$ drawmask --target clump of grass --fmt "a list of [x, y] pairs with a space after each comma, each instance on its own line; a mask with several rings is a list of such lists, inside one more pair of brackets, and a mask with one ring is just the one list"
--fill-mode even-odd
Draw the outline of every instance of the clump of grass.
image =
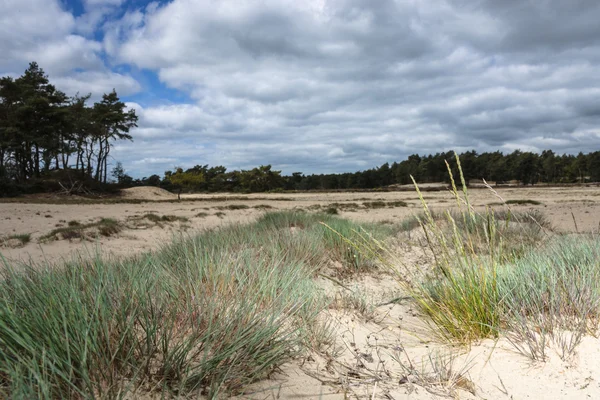
[[420, 224], [435, 261], [435, 268], [428, 273], [413, 278], [413, 284], [405, 286], [417, 306], [432, 325], [433, 330], [444, 341], [465, 343], [491, 336], [505, 335], [521, 353], [535, 360], [545, 360], [547, 346], [554, 345], [563, 359], [571, 355], [583, 336], [597, 331], [600, 312], [600, 239], [596, 236], [582, 236], [556, 235], [550, 240], [544, 233], [549, 224], [540, 213], [518, 213], [508, 209], [499, 213], [489, 208], [483, 213], [476, 213], [470, 203], [457, 156], [457, 162], [463, 189], [462, 193], [457, 190], [450, 172], [456, 206], [455, 211], [435, 214], [428, 207], [415, 183], [423, 204], [423, 213], [412, 218], [406, 224], [413, 227], [417, 220]]
[[223, 206], [219, 206], [215, 207], [216, 209], [221, 210], [239, 210], [248, 209], [249, 207], [248, 205], [242, 204], [231, 204], [229, 205]]
[[331, 215], [335, 215], [339, 214], [338, 208], [331, 206], [324, 210], [324, 213]]
[[475, 385], [469, 377], [469, 371], [472, 367], [471, 362], [462, 362], [460, 367], [457, 366], [457, 361], [460, 356], [456, 353], [449, 353], [431, 352], [419, 362], [412, 361], [405, 350], [401, 349], [394, 357], [395, 361], [401, 366], [404, 374], [400, 381], [400, 385], [408, 385], [415, 384], [424, 388], [429, 392], [437, 396], [459, 398], [458, 390], [464, 390], [476, 396]]
[[336, 208], [340, 210], [351, 211], [358, 209], [360, 207], [359, 204], [352, 202], [346, 202], [342, 203], [336, 202], [335, 203], [331, 203], [326, 207], [332, 207]]
[[197, 213], [195, 216], [199, 218], [204, 218], [208, 216], [209, 216], [209, 214], [205, 212], [199, 212], [201, 213]]
[[395, 207], [408, 207], [409, 204], [407, 202], [403, 201], [392, 201], [387, 203], [388, 207], [392, 208]]
[[362, 203], [365, 208], [377, 209], [380, 208], [385, 208], [387, 204], [385, 201], [371, 201], [369, 202], [364, 202]]
[[438, 329], [437, 331], [444, 340], [466, 343], [477, 339], [498, 335], [503, 317], [503, 311], [506, 298], [499, 290], [498, 281], [498, 269], [502, 264], [511, 262], [529, 249], [530, 240], [522, 240], [531, 232], [523, 231], [521, 236], [515, 235], [509, 238], [505, 233], [510, 231], [512, 226], [509, 221], [499, 221], [493, 210], [488, 208], [484, 214], [477, 214], [470, 203], [458, 155], [456, 159], [462, 185], [462, 193], [457, 190], [449, 164], [448, 169], [457, 211], [445, 213], [448, 229], [437, 223], [436, 219], [429, 209], [416, 184], [415, 186], [423, 204], [424, 216], [421, 221], [430, 249], [434, 255], [436, 268], [428, 278], [423, 280], [413, 288], [412, 293], [416, 303]]
[[330, 308], [335, 309], [342, 309], [351, 311], [357, 313], [367, 321], [374, 320], [375, 314], [376, 306], [372, 300], [367, 297], [367, 295], [358, 288], [345, 288], [345, 290], [336, 293], [331, 302]]
[[0, 238], [0, 244], [3, 244], [8, 242], [9, 241], [18, 242], [18, 244], [16, 247], [24, 246], [31, 241], [31, 234], [29, 233], [26, 233], [22, 234], [13, 234], [8, 236], [4, 238]]
[[390, 202], [378, 200], [376, 201], [364, 202], [362, 203], [365, 208], [370, 209], [377, 209], [389, 207], [389, 208], [402, 207], [408, 207], [408, 203], [407, 202], [398, 200], [399, 201], [388, 201]]
[[172, 215], [164, 215], [160, 216], [156, 214], [152, 213], [148, 213], [141, 217], [147, 219], [150, 221], [154, 223], [159, 224], [163, 222], [174, 222], [176, 221], [185, 222], [189, 221], [189, 219], [185, 217]]
[[509, 265], [503, 266], [498, 270], [498, 285], [500, 293], [506, 296], [504, 311], [506, 315], [507, 333], [508, 338], [519, 351], [533, 359], [542, 360], [546, 359], [546, 349], [548, 344], [553, 344], [557, 349], [561, 358], [566, 359], [571, 355], [585, 334], [596, 334], [600, 312], [600, 239], [596, 236], [557, 236], [546, 248], [531, 252]]
[[229, 392], [243, 394], [245, 385], [268, 376], [281, 364], [302, 353], [307, 346], [314, 348], [331, 342], [331, 332], [316, 316], [328, 306], [313, 278], [327, 262], [325, 255], [337, 251], [341, 239], [319, 222], [324, 221], [346, 235], [359, 228], [354, 224], [331, 216], [288, 212], [267, 214], [249, 226], [235, 225], [177, 241], [155, 252], [120, 260], [106, 260], [101, 257], [77, 260], [63, 268], [52, 269], [5, 265], [0, 282], [0, 339], [0, 398], [141, 398], [150, 390], [150, 396], [219, 398]]
[[98, 232], [103, 236], [111, 236], [121, 231], [122, 229], [121, 225], [117, 220], [110, 218], [102, 218], [97, 225]]
[[[267, 214], [259, 219], [259, 223], [278, 227], [285, 232], [303, 230], [310, 226], [310, 230], [314, 232], [325, 247], [320, 249], [324, 256], [341, 264], [341, 269], [336, 272], [339, 276], [344, 277], [356, 273], [372, 270], [376, 268], [375, 262], [376, 258], [375, 254], [363, 254], [352, 246], [353, 242], [363, 235], [366, 229], [369, 233], [369, 237], [379, 241], [392, 235], [394, 231], [392, 227], [376, 224], [366, 224], [362, 226], [334, 215], [323, 213], [313, 214], [297, 212], [275, 212]], [[298, 248], [298, 246], [289, 244], [289, 248]], [[303, 246], [310, 246], [306, 244], [299, 247], [301, 250]], [[296, 236], [291, 236], [294, 241]], [[321, 222], [315, 225], [315, 221]]]
[[514, 199], [512, 200], [507, 200], [505, 203], [505, 204], [510, 205], [524, 205], [528, 204], [533, 205], [541, 205], [542, 203], [538, 201], [534, 200], [526, 199]]
[[227, 214], [221, 211], [218, 212], [217, 211], [214, 215], [220, 218], [222, 218]]
[[15, 239], [21, 242], [22, 245], [25, 245], [30, 242], [31, 238], [31, 234], [29, 233], [25, 233], [23, 234], [14, 234], [9, 236], [8, 238], [11, 239]]
[[264, 210], [270, 209], [273, 209], [274, 207], [270, 205], [266, 204], [260, 204], [255, 206], [252, 208]]
[[100, 221], [87, 224], [83, 224], [77, 221], [70, 221], [66, 227], [58, 227], [40, 238], [41, 241], [47, 241], [59, 239], [67, 240], [80, 239], [85, 239], [89, 237], [95, 237], [94, 232], [107, 237], [118, 233], [123, 230], [123, 225], [117, 220], [110, 218], [101, 218]]

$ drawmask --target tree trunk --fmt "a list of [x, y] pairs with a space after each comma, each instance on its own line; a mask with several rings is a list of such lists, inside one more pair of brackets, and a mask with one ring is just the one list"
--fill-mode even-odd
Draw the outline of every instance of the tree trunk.
[[40, 154], [39, 147], [37, 143], [34, 144], [35, 151], [34, 155], [35, 155], [33, 163], [33, 170], [36, 177], [39, 177], [40, 175], [40, 171], [39, 167], [40, 161]]
[[105, 150], [104, 161], [104, 177], [103, 181], [106, 185], [107, 181], [107, 162], [110, 151], [110, 145], [108, 137], [105, 142], [105, 146], [106, 146]]
[[99, 182], [101, 181], [102, 166], [103, 154], [103, 145], [102, 140], [99, 140], [99, 149], [97, 157], [96, 171], [95, 174], [94, 179]]

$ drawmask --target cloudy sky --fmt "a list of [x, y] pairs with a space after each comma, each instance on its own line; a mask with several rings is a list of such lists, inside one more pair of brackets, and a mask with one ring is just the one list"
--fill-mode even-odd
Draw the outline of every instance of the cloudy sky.
[[600, 150], [600, 2], [596, 0], [175, 0], [168, 1], [124, 0], [0, 0], [0, 75], [20, 75], [32, 59], [38, 62], [58, 88], [70, 94], [91, 92], [97, 97], [113, 88], [141, 117], [132, 143], [116, 145], [114, 159], [122, 161], [128, 173], [140, 177], [182, 165], [209, 164], [241, 169], [267, 163], [286, 172], [338, 172], [359, 170], [402, 159], [413, 153], [425, 154], [446, 150], [541, 150], [550, 148], [559, 153]]

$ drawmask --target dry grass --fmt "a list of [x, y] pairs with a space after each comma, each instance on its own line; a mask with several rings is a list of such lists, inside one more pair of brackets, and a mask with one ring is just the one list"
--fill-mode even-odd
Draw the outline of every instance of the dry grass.
[[77, 221], [70, 221], [66, 227], [59, 227], [40, 237], [40, 242], [58, 240], [87, 239], [92, 239], [98, 236], [98, 234], [104, 236], [111, 236], [118, 233], [124, 229], [124, 225], [115, 219], [109, 218], [101, 218], [98, 222], [83, 224]]

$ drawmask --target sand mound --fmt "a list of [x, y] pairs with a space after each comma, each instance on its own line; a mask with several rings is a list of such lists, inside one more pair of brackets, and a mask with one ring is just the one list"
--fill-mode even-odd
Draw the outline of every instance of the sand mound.
[[140, 187], [136, 187], [121, 190], [121, 196], [127, 199], [133, 199], [153, 201], [162, 200], [173, 200], [177, 199], [177, 195], [172, 193], [168, 191], [157, 187], [149, 186], [144, 186]]

